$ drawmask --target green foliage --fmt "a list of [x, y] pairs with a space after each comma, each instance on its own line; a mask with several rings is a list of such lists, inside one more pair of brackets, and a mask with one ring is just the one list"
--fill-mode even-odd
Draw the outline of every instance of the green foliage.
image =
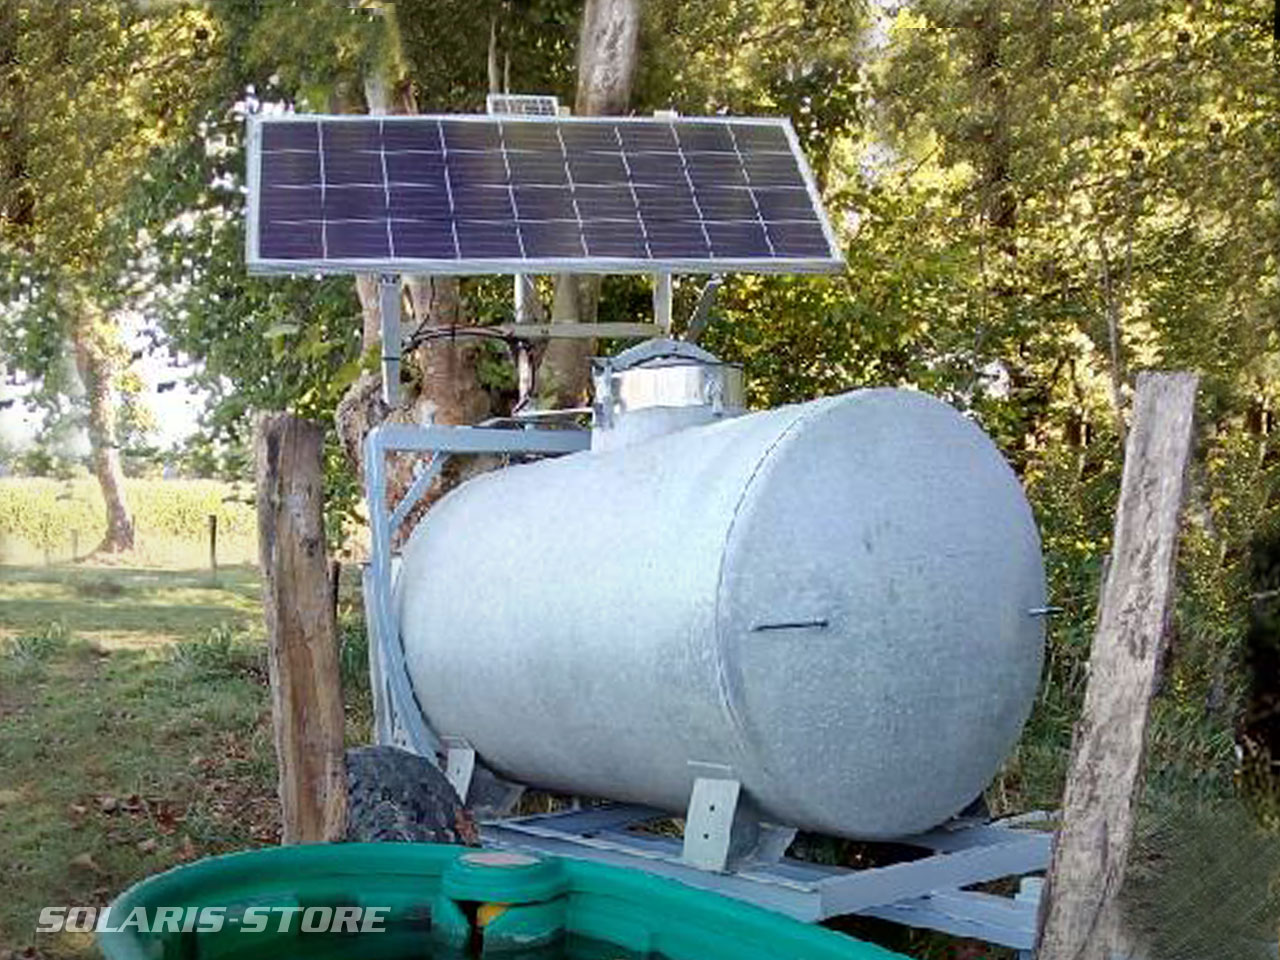
[[59, 622], [51, 622], [41, 632], [30, 634], [23, 634], [7, 639], [0, 647], [0, 653], [20, 671], [30, 672], [38, 672], [39, 667], [67, 646], [70, 638], [66, 628]]
[[184, 640], [169, 648], [169, 659], [179, 670], [179, 682], [207, 681], [246, 675], [259, 677], [266, 672], [265, 655], [260, 637], [254, 637], [248, 632], [225, 622], [212, 628], [202, 637]]

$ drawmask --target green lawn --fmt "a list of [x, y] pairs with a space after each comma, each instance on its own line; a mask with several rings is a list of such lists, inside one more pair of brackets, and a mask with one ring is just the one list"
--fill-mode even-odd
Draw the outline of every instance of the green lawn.
[[34, 931], [39, 908], [46, 905], [104, 905], [123, 888], [149, 874], [199, 856], [278, 840], [270, 711], [255, 572], [248, 568], [227, 569], [213, 582], [207, 572], [84, 567], [44, 568], [0, 566], [0, 859], [5, 875], [0, 906], [0, 951], [33, 947], [42, 958], [96, 956], [87, 934], [36, 935]]

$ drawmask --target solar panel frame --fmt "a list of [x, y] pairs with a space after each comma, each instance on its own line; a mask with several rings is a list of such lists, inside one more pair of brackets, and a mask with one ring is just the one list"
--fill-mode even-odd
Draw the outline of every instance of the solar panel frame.
[[[675, 118], [470, 115], [402, 115], [374, 117], [363, 115], [286, 114], [250, 118], [248, 127], [246, 260], [249, 272], [258, 274], [355, 273], [483, 275], [572, 272], [607, 274], [642, 273], [826, 273], [843, 271], [845, 264], [811, 170], [789, 119], [769, 117], [683, 117]], [[301, 255], [288, 258], [259, 256], [262, 232], [264, 130], [272, 130], [272, 137], [299, 144], [314, 143], [320, 166], [320, 183], [295, 182], [287, 190], [320, 190], [322, 219], [330, 190], [336, 190], [334, 205], [348, 201], [347, 193], [362, 185], [350, 181], [359, 171], [338, 169], [339, 183], [328, 185], [324, 167], [324, 130], [332, 135], [344, 125], [352, 126], [340, 134], [344, 141], [368, 144], [374, 124], [382, 124], [378, 153], [383, 161], [382, 183], [389, 209], [404, 209], [404, 202], [412, 199], [413, 184], [393, 183], [386, 178], [386, 125], [404, 124], [405, 134], [395, 140], [404, 143], [412, 126], [420, 127], [413, 135], [423, 136], [434, 120], [447, 157], [447, 132], [482, 147], [493, 142], [492, 129], [503, 123], [560, 125], [573, 139], [594, 138], [592, 126], [613, 125], [629, 148], [652, 149], [655, 143], [669, 150], [672, 140], [687, 139], [689, 143], [716, 142], [727, 133], [736, 144], [737, 131], [781, 130], [799, 175], [812, 216], [775, 221], [759, 216], [768, 242], [767, 223], [776, 223], [792, 236], [805, 235], [815, 250], [821, 238], [824, 253], [804, 256], [712, 255], [717, 247], [730, 251], [740, 245], [745, 231], [727, 229], [727, 221], [709, 231], [701, 221], [706, 256], [666, 255], [629, 256], [621, 251], [638, 249], [626, 236], [625, 221], [578, 219], [582, 234], [613, 238], [610, 247], [619, 251], [617, 256], [526, 256], [493, 232], [514, 227], [518, 190], [532, 185], [512, 184], [506, 216], [493, 209], [473, 208], [471, 213], [449, 219], [457, 257], [391, 256], [397, 234], [414, 235], [413, 250], [441, 249], [426, 237], [421, 224], [388, 214], [382, 222], [388, 240], [386, 256], [341, 257], [329, 249], [328, 230], [320, 229], [320, 249], [316, 251], [311, 223], [288, 241]], [[695, 174], [706, 192], [721, 188], [714, 176], [729, 168], [710, 155], [701, 158], [696, 169], [685, 168], [688, 191], [696, 199]], [[767, 182], [759, 186], [764, 198], [796, 213], [795, 197], [781, 195], [800, 192], [796, 186], [780, 187]], [[662, 190], [678, 188], [679, 183], [629, 183], [632, 192], [658, 203]], [[568, 184], [572, 185], [572, 167], [576, 165], [590, 176], [603, 176], [606, 164], [587, 157], [576, 164], [566, 163]], [[469, 155], [469, 162], [481, 165], [507, 162], [499, 134], [499, 153]], [[660, 250], [681, 250], [673, 238], [681, 221], [667, 221], [662, 231], [671, 235], [658, 244]], [[360, 221], [342, 221], [354, 225], [354, 232], [374, 236], [377, 232]], [[447, 168], [443, 173], [445, 188], [452, 192]], [[308, 125], [318, 131], [314, 138], [303, 132]], [[438, 187], [425, 184], [418, 190], [423, 193]], [[456, 124], [477, 124], [473, 132]], [[763, 170], [761, 155], [751, 158]], [[333, 246], [348, 248], [345, 238]], [[301, 146], [292, 148], [304, 153], [311, 147]], [[749, 155], [738, 152], [744, 166]], [[677, 142], [683, 157], [688, 148]], [[276, 175], [276, 190], [284, 189]], [[641, 216], [641, 231], [648, 229]]]

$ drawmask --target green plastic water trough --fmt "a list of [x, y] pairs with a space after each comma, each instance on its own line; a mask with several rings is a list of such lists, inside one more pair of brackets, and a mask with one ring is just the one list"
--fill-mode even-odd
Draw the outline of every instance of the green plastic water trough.
[[[658, 956], [673, 960], [891, 960], [899, 954], [753, 906], [639, 872], [582, 861], [439, 845], [384, 843], [278, 847], [211, 858], [149, 878], [123, 893], [111, 907], [108, 923], [99, 925], [98, 939], [107, 960], [267, 960], [422, 960], [464, 956], [614, 958]], [[368, 932], [357, 929], [356, 916], [368, 924], [371, 908], [382, 908]], [[168, 920], [159, 919], [161, 908], [168, 908]]]

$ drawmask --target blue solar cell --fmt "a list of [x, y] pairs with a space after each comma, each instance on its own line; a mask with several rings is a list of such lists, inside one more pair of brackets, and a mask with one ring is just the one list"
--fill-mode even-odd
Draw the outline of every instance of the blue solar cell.
[[507, 153], [507, 161], [510, 171], [511, 182], [526, 185], [562, 185], [568, 187], [569, 177], [563, 155], [557, 149], [554, 153], [544, 153], [527, 151]]
[[771, 222], [766, 225], [768, 234], [777, 256], [805, 258], [828, 256], [829, 252], [827, 241], [820, 225], [815, 222]]
[[378, 152], [381, 148], [381, 123], [371, 122], [363, 118], [354, 118], [350, 120], [333, 120], [320, 123], [320, 140], [325, 154], [335, 154], [352, 151], [369, 151]]
[[444, 189], [446, 172], [443, 154], [412, 152], [400, 153], [386, 153], [385, 158], [387, 179], [392, 183], [437, 185]]
[[524, 122], [504, 120], [501, 125], [501, 133], [503, 144], [507, 150], [531, 150], [560, 152], [560, 139], [558, 131], [558, 125], [538, 122]]
[[597, 151], [614, 152], [621, 150], [619, 137], [612, 124], [559, 124], [558, 126], [565, 150], [571, 154]]
[[517, 216], [522, 220], [576, 220], [578, 215], [574, 202], [574, 194], [566, 187], [535, 187], [515, 187], [515, 200]]
[[514, 220], [515, 216], [510, 189], [506, 187], [471, 187], [467, 188], [454, 188], [451, 192], [454, 214], [460, 218], [473, 219]]
[[323, 179], [326, 184], [361, 184], [381, 186], [384, 181], [381, 155], [379, 153], [359, 151], [340, 153], [326, 150], [323, 159]]
[[569, 170], [574, 183], [605, 185], [609, 184], [624, 185], [628, 183], [627, 169], [620, 154], [595, 153], [569, 157]]
[[720, 258], [750, 257], [760, 255], [761, 250], [768, 251], [769, 247], [764, 228], [759, 222], [706, 222], [705, 228], [709, 238], [713, 255]]
[[465, 152], [450, 152], [447, 156], [447, 166], [450, 180], [457, 185], [506, 184], [508, 180], [507, 165], [501, 153]]
[[262, 149], [266, 151], [297, 150], [315, 152], [318, 147], [318, 124], [311, 122], [278, 122], [264, 125], [263, 132]]
[[338, 259], [344, 258], [363, 259], [384, 259], [390, 256], [390, 241], [388, 233], [388, 222], [384, 219], [355, 221], [350, 220], [328, 221], [325, 225], [325, 239], [328, 257]]
[[264, 164], [262, 186], [267, 188], [288, 185], [314, 185], [320, 183], [320, 159], [318, 153], [289, 151], [270, 154], [270, 162]]
[[746, 186], [748, 182], [746, 174], [738, 157], [732, 154], [694, 153], [685, 155], [688, 177], [696, 188], [712, 188], [730, 186]]
[[757, 152], [774, 151], [790, 154], [791, 147], [786, 135], [781, 127], [773, 124], [742, 123], [733, 125], [733, 136], [738, 150], [745, 155]]
[[813, 215], [812, 201], [807, 191], [801, 188], [789, 189], [752, 189], [752, 194], [764, 220], [797, 220], [812, 219]]
[[553, 221], [519, 222], [518, 226], [525, 258], [560, 257], [581, 257], [586, 256], [581, 230], [576, 220], [559, 220]]
[[324, 257], [323, 236], [323, 224], [317, 220], [304, 222], [267, 222], [261, 225], [259, 232], [259, 241], [263, 248], [270, 251], [270, 256], [282, 259], [307, 260], [320, 260]]
[[514, 226], [513, 220], [497, 221], [481, 221], [460, 219], [455, 222], [460, 256], [464, 258], [486, 259], [491, 258], [521, 258], [522, 254], [518, 233]]
[[412, 120], [384, 120], [382, 124], [381, 142], [384, 150], [390, 152], [407, 151], [440, 153], [444, 150], [438, 123], [432, 121], [426, 122], [419, 122]]
[[744, 168], [752, 186], [786, 186], [803, 183], [803, 179], [793, 157], [788, 154], [761, 154], [744, 158]]
[[687, 258], [702, 258], [710, 256], [710, 251], [702, 224], [698, 221], [655, 220], [644, 224], [648, 245], [654, 257]]
[[612, 257], [630, 259], [646, 259], [648, 255], [643, 227], [638, 220], [626, 221], [602, 221], [586, 222], [583, 226], [583, 234], [588, 256], [595, 257]]
[[688, 182], [680, 154], [674, 153], [629, 154], [625, 155], [625, 161], [629, 169], [631, 181], [636, 184], [652, 185], [657, 184], [684, 183]]
[[335, 220], [385, 218], [388, 214], [386, 199], [386, 188], [379, 186], [328, 186], [324, 192], [323, 215], [326, 220]]
[[455, 150], [498, 151], [502, 147], [499, 123], [479, 121], [445, 120], [440, 123], [446, 149], [451, 152]]
[[651, 220], [694, 220], [700, 216], [693, 193], [686, 184], [677, 184], [667, 187], [653, 187], [637, 186], [635, 190], [641, 219], [647, 222]]
[[658, 151], [675, 152], [679, 149], [674, 130], [669, 123], [657, 123], [641, 121], [621, 122], [616, 125], [616, 130], [626, 152], [645, 152]]
[[737, 152], [733, 135], [727, 125], [718, 123], [714, 124], [692, 122], [679, 124], [675, 129], [680, 149], [686, 152], [701, 151], [712, 151], [733, 154]]
[[636, 201], [629, 186], [625, 185], [597, 186], [580, 185], [575, 187], [573, 193], [581, 218], [585, 221], [601, 219], [635, 219], [637, 215]]
[[416, 259], [456, 259], [452, 220], [407, 220], [395, 219], [390, 222], [396, 257]]
[[703, 218], [709, 220], [757, 220], [760, 216], [750, 190], [739, 188], [706, 188], [697, 190], [698, 208]]
[[448, 191], [441, 187], [425, 187], [405, 186], [393, 184], [390, 188], [391, 200], [391, 211], [394, 216], [410, 219], [448, 219], [452, 217], [452, 210]]
[[321, 187], [308, 187], [281, 188], [266, 191], [258, 204], [261, 218], [268, 221], [291, 220], [323, 219]]

